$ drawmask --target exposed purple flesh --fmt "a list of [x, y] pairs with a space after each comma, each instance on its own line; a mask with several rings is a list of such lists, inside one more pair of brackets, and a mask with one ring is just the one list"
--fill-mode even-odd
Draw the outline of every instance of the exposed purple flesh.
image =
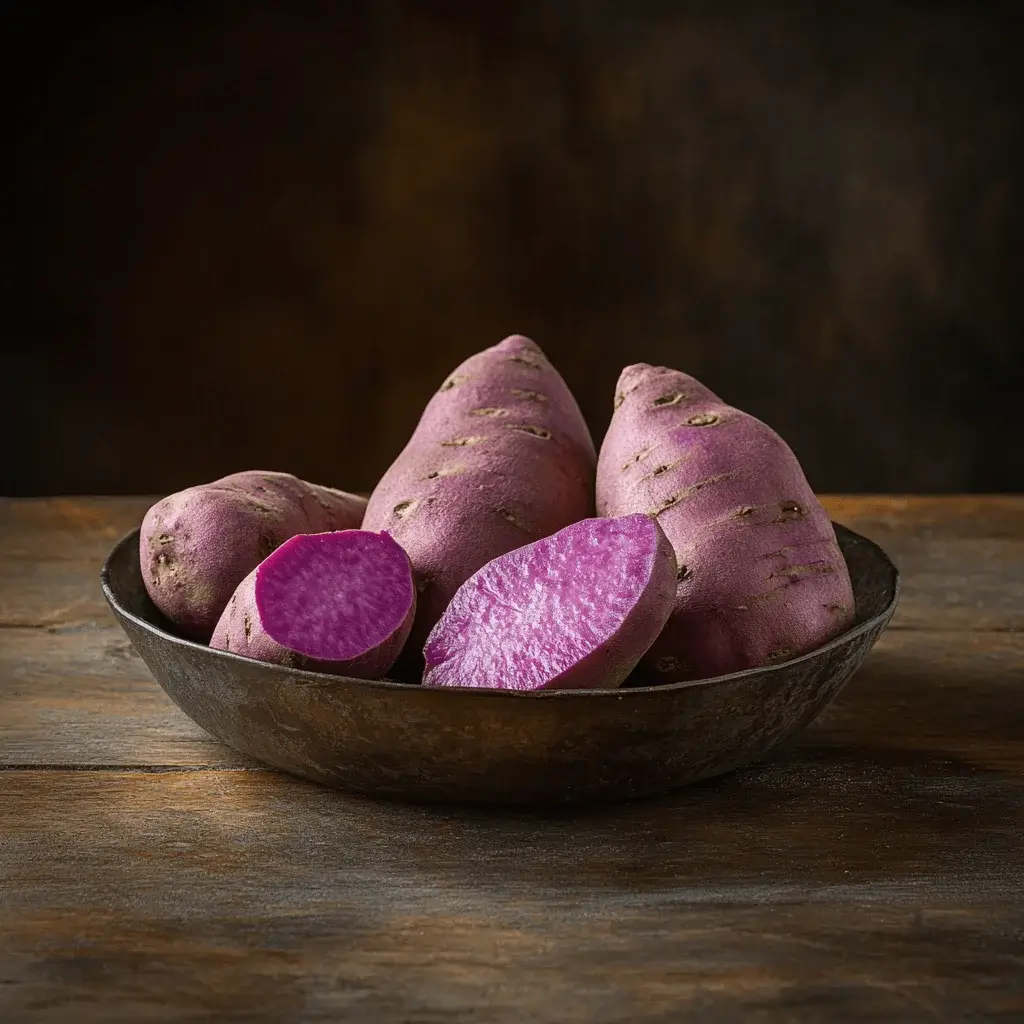
[[387, 641], [403, 623], [415, 598], [408, 556], [388, 534], [351, 530], [331, 533], [297, 536], [284, 543], [259, 566], [255, 582], [255, 602], [262, 627], [275, 642], [316, 661], [344, 662], [356, 659]]
[[676, 564], [669, 545], [656, 521], [639, 514], [626, 517], [582, 520], [552, 535], [492, 560], [468, 580], [457, 593], [426, 642], [424, 685], [531, 690], [562, 688], [611, 688], [622, 683], [656, 638], [671, 611], [675, 592]]

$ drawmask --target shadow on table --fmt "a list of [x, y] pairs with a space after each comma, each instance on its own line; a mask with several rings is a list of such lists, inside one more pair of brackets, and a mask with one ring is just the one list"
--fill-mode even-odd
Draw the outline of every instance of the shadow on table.
[[536, 810], [401, 805], [327, 795], [310, 785], [310, 800], [341, 800], [345, 815], [366, 816], [393, 837], [383, 858], [459, 886], [514, 887], [527, 883], [553, 888], [614, 890], [698, 886], [710, 897], [716, 887], [761, 886], [930, 885], [990, 877], [994, 892], [1024, 887], [1024, 850], [1012, 839], [1010, 825], [1024, 813], [1024, 695], [1013, 637], [973, 639], [923, 659], [915, 648], [930, 641], [926, 634], [890, 637], [829, 711], [806, 732], [767, 761], [667, 796], [628, 804]]

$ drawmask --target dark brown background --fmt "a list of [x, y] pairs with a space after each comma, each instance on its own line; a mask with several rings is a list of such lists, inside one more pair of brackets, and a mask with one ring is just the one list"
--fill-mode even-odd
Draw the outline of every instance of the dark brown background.
[[684, 367], [788, 437], [819, 490], [1020, 490], [1024, 481], [1022, 231], [1024, 160], [1018, 90], [1024, 91], [1020, 23], [1010, 4], [715, 4], [589, 0], [514, 3], [369, 1], [353, 4], [93, 5], [70, 16], [49, 5], [25, 4], [4, 15], [7, 254], [2, 408], [8, 441], [0, 493], [167, 491], [246, 467], [280, 468], [350, 489], [368, 489], [402, 445], [430, 392], [460, 359], [516, 330], [535, 337], [564, 372], [598, 435], [609, 419], [613, 383], [622, 364], [643, 359]]

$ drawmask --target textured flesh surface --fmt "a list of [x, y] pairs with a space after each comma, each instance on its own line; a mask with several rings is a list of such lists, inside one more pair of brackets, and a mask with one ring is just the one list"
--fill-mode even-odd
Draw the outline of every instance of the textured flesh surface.
[[641, 364], [624, 368], [617, 386], [614, 414], [600, 453], [596, 486], [598, 514], [612, 516], [644, 511], [656, 517], [673, 546], [679, 569], [675, 609], [665, 629], [642, 663], [648, 682], [668, 682], [709, 677], [781, 661], [815, 649], [850, 626], [855, 606], [848, 572], [827, 514], [814, 495], [792, 450], [772, 429], [754, 417], [728, 405], [692, 377], [678, 371]]
[[613, 519], [589, 519], [569, 526], [554, 535], [492, 560], [462, 586], [426, 642], [424, 685], [529, 690], [565, 688], [612, 688], [622, 683], [660, 632], [673, 606], [676, 568], [670, 545], [658, 525], [648, 516], [636, 515]]
[[258, 564], [287, 539], [298, 534], [359, 528], [366, 506], [365, 498], [309, 483], [288, 474], [248, 470], [168, 496], [152, 506], [144, 517], [140, 537], [140, 561], [147, 590], [156, 607], [186, 635], [206, 641], [237, 586]]
[[368, 678], [383, 676], [393, 664], [407, 638], [415, 610], [415, 592], [409, 560], [403, 549], [387, 535], [352, 530], [292, 537], [247, 576], [229, 602], [212, 635], [211, 646], [258, 660]]
[[596, 456], [588, 428], [568, 387], [534, 342], [514, 335], [467, 360], [452, 373], [426, 407], [411, 440], [379, 482], [370, 499], [363, 525], [366, 530], [388, 530], [410, 554], [419, 592], [418, 614], [409, 646], [418, 650], [460, 586], [489, 560], [548, 535], [573, 522], [593, 515], [593, 486]]

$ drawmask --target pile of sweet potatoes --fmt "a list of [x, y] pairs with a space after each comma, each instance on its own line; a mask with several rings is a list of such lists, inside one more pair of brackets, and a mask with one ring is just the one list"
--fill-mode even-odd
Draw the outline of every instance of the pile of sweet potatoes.
[[815, 497], [793, 452], [769, 426], [724, 402], [690, 375], [641, 363], [622, 370], [614, 397], [614, 414], [599, 454], [569, 387], [533, 341], [514, 335], [468, 359], [449, 375], [428, 403], [410, 440], [367, 499], [277, 473], [243, 472], [166, 497], [149, 510], [141, 527], [140, 556], [143, 579], [152, 601], [176, 632], [234, 655], [329, 673], [379, 679], [403, 666], [426, 686], [528, 690], [619, 687], [628, 677], [646, 685], [700, 679], [787, 660], [817, 648], [850, 627], [855, 609], [849, 574], [828, 516]]

